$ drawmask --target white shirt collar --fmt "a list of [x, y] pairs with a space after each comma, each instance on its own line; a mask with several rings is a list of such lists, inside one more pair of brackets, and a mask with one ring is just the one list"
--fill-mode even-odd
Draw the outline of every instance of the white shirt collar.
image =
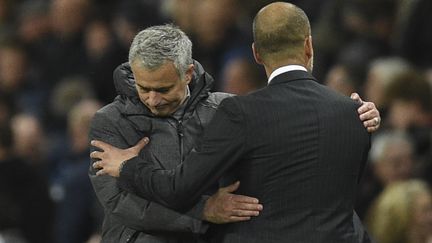
[[283, 73], [292, 71], [297, 70], [306, 71], [307, 73], [307, 69], [305, 67], [298, 65], [286, 65], [288, 66], [283, 66], [278, 68], [272, 72], [268, 79], [268, 83], [270, 83], [272, 79], [279, 75]]

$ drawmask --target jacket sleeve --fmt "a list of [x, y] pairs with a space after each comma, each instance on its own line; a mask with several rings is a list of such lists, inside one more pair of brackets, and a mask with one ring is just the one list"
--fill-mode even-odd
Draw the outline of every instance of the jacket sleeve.
[[223, 100], [216, 113], [209, 125], [205, 128], [203, 140], [199, 147], [191, 152], [184, 162], [172, 170], [164, 170], [153, 167], [153, 163], [138, 163], [136, 158], [130, 160], [125, 163], [121, 172], [119, 180], [133, 188], [140, 196], [177, 210], [182, 210], [190, 208], [210, 186], [214, 183], [244, 155], [247, 140], [246, 136], [247, 124], [242, 112], [236, 102], [235, 97], [231, 97]]
[[[153, 231], [164, 232], [188, 232], [200, 234], [205, 232], [209, 226], [201, 220], [202, 212], [206, 198], [202, 197], [200, 201], [190, 210], [183, 214], [178, 213], [161, 205], [139, 197], [124, 190], [120, 189], [115, 178], [107, 176], [95, 176], [96, 172], [90, 164], [89, 172], [89, 176], [99, 201], [102, 205], [106, 214], [111, 214], [112, 217], [127, 227], [148, 233]], [[95, 139], [103, 141], [120, 148], [130, 147], [122, 137], [115, 126], [110, 120], [107, 114], [99, 111], [93, 118], [89, 134], [89, 140]], [[91, 151], [96, 150], [92, 146]]]

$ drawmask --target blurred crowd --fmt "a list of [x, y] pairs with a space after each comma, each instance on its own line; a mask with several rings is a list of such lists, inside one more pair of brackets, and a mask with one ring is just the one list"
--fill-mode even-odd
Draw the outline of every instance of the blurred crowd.
[[[156, 24], [175, 23], [189, 35], [193, 43], [193, 55], [216, 80], [214, 90], [243, 95], [267, 85], [264, 70], [254, 63], [250, 48], [252, 41], [251, 24], [256, 11], [271, 1], [261, 0], [62, 0], [0, 0], [0, 242], [33, 243], [63, 243], [98, 242], [102, 211], [95, 198], [87, 173], [89, 162], [87, 133], [92, 115], [116, 96], [112, 73], [116, 66], [127, 61], [128, 48], [134, 35], [141, 29]], [[311, 20], [315, 53], [314, 76], [324, 84], [346, 95], [357, 91], [364, 100], [373, 101], [381, 112], [382, 122], [380, 130], [373, 135], [369, 162], [362, 179], [357, 201], [357, 211], [378, 243], [432, 243], [432, 199], [430, 188], [432, 181], [432, 33], [429, 28], [432, 24], [432, 0], [295, 0], [289, 1], [303, 8]]]

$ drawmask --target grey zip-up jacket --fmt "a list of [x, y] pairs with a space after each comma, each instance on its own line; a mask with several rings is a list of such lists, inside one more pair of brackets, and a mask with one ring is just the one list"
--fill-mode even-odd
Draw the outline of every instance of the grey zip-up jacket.
[[[199, 136], [214, 114], [220, 102], [230, 94], [209, 92], [213, 81], [212, 77], [206, 73], [200, 64], [194, 61], [195, 71], [193, 79], [189, 85], [190, 95], [184, 109], [184, 113], [179, 120], [172, 117], [155, 117], [140, 100], [136, 91], [133, 76], [129, 64], [122, 64], [114, 72], [114, 81], [118, 95], [113, 102], [99, 110], [95, 115], [92, 121], [89, 136], [89, 140], [98, 139], [120, 148], [128, 148], [134, 145], [145, 136], [149, 136], [150, 142], [141, 152], [138, 160], [144, 158], [152, 161], [163, 169], [173, 169], [191, 150], [200, 141]], [[201, 220], [202, 212], [207, 197], [203, 196], [199, 202], [193, 208], [186, 212], [179, 213], [120, 189], [125, 185], [120, 186], [115, 178], [108, 176], [96, 176], [94, 169], [90, 166], [89, 175], [98, 199], [104, 208], [105, 217], [102, 228], [102, 243], [121, 243], [125, 242], [148, 243], [176, 243], [185, 242], [189, 243], [198, 242], [199, 235], [204, 233], [209, 226]], [[92, 146], [91, 151], [96, 150]]]

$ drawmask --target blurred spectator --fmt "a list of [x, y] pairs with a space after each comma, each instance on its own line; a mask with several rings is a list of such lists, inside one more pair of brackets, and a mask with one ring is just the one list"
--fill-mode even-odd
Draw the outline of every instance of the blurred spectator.
[[[301, 8], [307, 15], [311, 23], [314, 23], [319, 15], [320, 15], [322, 8], [323, 5], [329, 1], [315, 0], [291, 0], [287, 2], [289, 2], [294, 4]], [[257, 0], [253, 1], [245, 0], [238, 0], [239, 4], [243, 7], [241, 8], [246, 8], [247, 14], [253, 18], [260, 9], [266, 5], [272, 3], [270, 2], [274, 2], [274, 0]]]
[[90, 7], [91, 1], [87, 0], [51, 0], [50, 10], [51, 24], [52, 28], [56, 35], [62, 39], [66, 39], [81, 32], [85, 25], [88, 15], [90, 12]]
[[387, 88], [385, 92], [385, 99], [389, 107], [388, 120], [389, 125], [394, 129], [407, 130], [413, 127], [432, 127], [432, 91], [429, 84], [423, 75], [416, 71], [410, 71], [401, 74], [395, 78], [395, 79]]
[[82, 243], [89, 239], [99, 226], [101, 222], [97, 216], [98, 212], [92, 186], [87, 175], [88, 167], [88, 156], [89, 152], [88, 141], [88, 133], [91, 119], [96, 111], [101, 108], [101, 104], [93, 100], [84, 100], [74, 105], [68, 114], [68, 141], [67, 152], [58, 163], [54, 182], [57, 192], [57, 207], [55, 223], [55, 242], [62, 243]]
[[86, 27], [85, 32], [85, 45], [88, 62], [87, 71], [87, 75], [90, 79], [93, 87], [98, 88], [93, 91], [95, 91], [97, 98], [105, 103], [111, 102], [114, 98], [116, 94], [114, 85], [111, 81], [113, 71], [118, 64], [118, 60], [127, 60], [127, 53], [123, 52], [113, 33], [107, 20], [100, 18], [95, 18], [90, 21]]
[[10, 34], [9, 33], [11, 30], [11, 25], [10, 27], [12, 16], [13, 18], [12, 12], [13, 14], [13, 1], [7, 0], [0, 0], [0, 40], [1, 40], [5, 37], [2, 35], [6, 34]]
[[150, 26], [160, 24], [164, 22], [163, 18], [159, 15], [159, 11], [157, 7], [147, 1], [139, 0], [128, 0], [124, 1], [119, 1], [113, 17], [113, 27], [115, 35], [121, 45], [123, 49], [126, 54], [123, 60], [120, 60], [121, 63], [127, 60], [127, 55], [129, 47], [132, 42], [133, 38], [140, 30]]
[[64, 77], [72, 75], [84, 75], [87, 62], [83, 37], [83, 33], [91, 8], [91, 0], [49, 0], [49, 17], [51, 29], [50, 35], [45, 39], [41, 48], [40, 66], [42, 70], [43, 79], [51, 88]]
[[[33, 170], [27, 163], [15, 157], [12, 148], [14, 144], [12, 133], [9, 125], [4, 124], [0, 126], [0, 239], [4, 233], [8, 237], [23, 238], [30, 243], [47, 243], [51, 242], [52, 212], [53, 205], [48, 195], [48, 189], [46, 183]], [[8, 241], [12, 243], [16, 241]]]
[[400, 20], [399, 18], [398, 27], [399, 32], [394, 41], [397, 51], [397, 53], [408, 59], [409, 61], [422, 68], [427, 68], [432, 66], [432, 52], [428, 50], [432, 50], [432, 33], [429, 29], [432, 24], [432, 17], [430, 14], [430, 9], [432, 9], [432, 1], [428, 0], [418, 0], [414, 1], [410, 0], [402, 0], [399, 12]]
[[44, 109], [47, 98], [47, 92], [45, 91], [43, 86], [30, 76], [28, 69], [28, 62], [25, 50], [22, 46], [15, 42], [10, 41], [2, 44], [0, 44], [0, 89], [3, 94], [11, 98], [17, 107], [18, 111], [29, 113], [39, 117], [43, 117], [45, 113]]
[[356, 210], [360, 217], [363, 218], [365, 213], [376, 196], [387, 186], [395, 182], [411, 179], [414, 174], [415, 161], [414, 144], [408, 135], [402, 132], [397, 132], [391, 131], [386, 133], [378, 134], [373, 141], [370, 153], [370, 166], [369, 174], [366, 174], [362, 181], [357, 200]]
[[[17, 20], [17, 24], [18, 28], [16, 33], [25, 44], [30, 45], [37, 42], [42, 40], [49, 33], [50, 29], [50, 25], [48, 13], [48, 6], [45, 0], [26, 0], [21, 4], [19, 8], [19, 12]], [[36, 46], [32, 46], [32, 48], [37, 48]], [[37, 51], [32, 49], [28, 51]]]
[[386, 109], [384, 99], [385, 93], [387, 88], [390, 84], [398, 76], [409, 71], [411, 67], [404, 59], [396, 57], [384, 57], [373, 60], [369, 66], [369, 68], [365, 85], [365, 98], [366, 100], [374, 102], [377, 107], [383, 115]]
[[407, 135], [401, 132], [391, 132], [378, 135], [377, 136], [374, 141], [374, 145], [370, 153], [373, 169], [377, 178], [382, 185], [388, 185], [396, 181], [407, 180], [413, 176], [415, 150], [414, 152], [413, 142]]
[[407, 180], [409, 181], [395, 183], [387, 187], [377, 199], [368, 214], [368, 227], [371, 233], [379, 243], [430, 243], [432, 239], [432, 196], [429, 188], [427, 184], [419, 180]]
[[336, 62], [344, 63], [359, 69], [358, 72], [360, 76], [366, 66], [367, 62], [378, 55], [388, 55], [390, 51], [390, 40], [393, 29], [393, 25], [395, 13], [397, 6], [396, 1], [390, 0], [334, 0], [325, 2], [320, 16], [316, 22], [316, 26], [312, 28], [315, 37], [314, 41], [316, 52], [315, 57], [316, 67], [313, 74], [319, 79], [324, 80], [325, 72]]
[[[28, 67], [27, 72], [39, 79], [42, 79], [43, 70], [46, 60], [47, 53], [44, 53], [48, 50], [47, 42], [49, 39], [51, 32], [50, 20], [48, 12], [48, 2], [45, 0], [26, 0], [20, 5], [19, 12], [17, 19], [17, 26], [16, 35], [22, 42], [28, 58]], [[48, 87], [48, 80], [43, 80], [44, 87]]]
[[422, 159], [424, 163], [430, 163], [431, 159], [432, 141], [432, 91], [431, 87], [422, 73], [412, 71], [400, 75], [387, 87], [385, 99], [388, 105], [388, 113], [384, 125], [388, 125], [390, 128], [400, 130], [407, 131], [412, 137], [415, 143], [415, 153]]
[[202, 0], [195, 3], [195, 10], [193, 13], [193, 31], [191, 34], [194, 45], [193, 50], [193, 57], [198, 60], [215, 79], [214, 90], [221, 90], [221, 72], [224, 65], [229, 61], [229, 57], [237, 56], [235, 54], [249, 53], [252, 41], [250, 33], [245, 33], [245, 31], [237, 27], [237, 16], [241, 14], [242, 10], [236, 0], [221, 0], [217, 1], [209, 0]]
[[342, 64], [337, 64], [331, 68], [327, 74], [325, 81], [324, 79], [324, 84], [336, 91], [349, 97], [353, 92], [359, 93], [360, 81], [356, 80], [356, 76], [352, 74], [348, 67]]
[[267, 84], [267, 79], [264, 70], [261, 70], [259, 66], [250, 59], [246, 57], [240, 56], [241, 57], [233, 58], [227, 62], [223, 70], [222, 85], [223, 86], [222, 91], [225, 92], [240, 95], [244, 95], [261, 88], [265, 87]]
[[81, 77], [66, 77], [57, 84], [53, 89], [50, 101], [50, 111], [51, 111], [53, 120], [49, 122], [52, 124], [52, 128], [63, 129], [66, 122], [66, 118], [68, 113], [72, 108], [75, 104], [84, 99], [91, 98], [95, 97], [93, 88], [90, 84], [85, 78]]
[[186, 33], [190, 34], [193, 32], [194, 20], [194, 13], [197, 0], [164, 0], [161, 8], [161, 12], [166, 16], [172, 20], [176, 25]]
[[15, 141], [14, 149], [15, 155], [21, 159], [29, 164], [35, 172], [39, 173], [39, 175], [45, 177], [47, 180], [49, 177], [49, 166], [51, 166], [48, 161], [48, 147], [46, 141], [46, 136], [42, 126], [37, 118], [31, 115], [21, 113], [14, 116], [11, 121], [14, 141]]

